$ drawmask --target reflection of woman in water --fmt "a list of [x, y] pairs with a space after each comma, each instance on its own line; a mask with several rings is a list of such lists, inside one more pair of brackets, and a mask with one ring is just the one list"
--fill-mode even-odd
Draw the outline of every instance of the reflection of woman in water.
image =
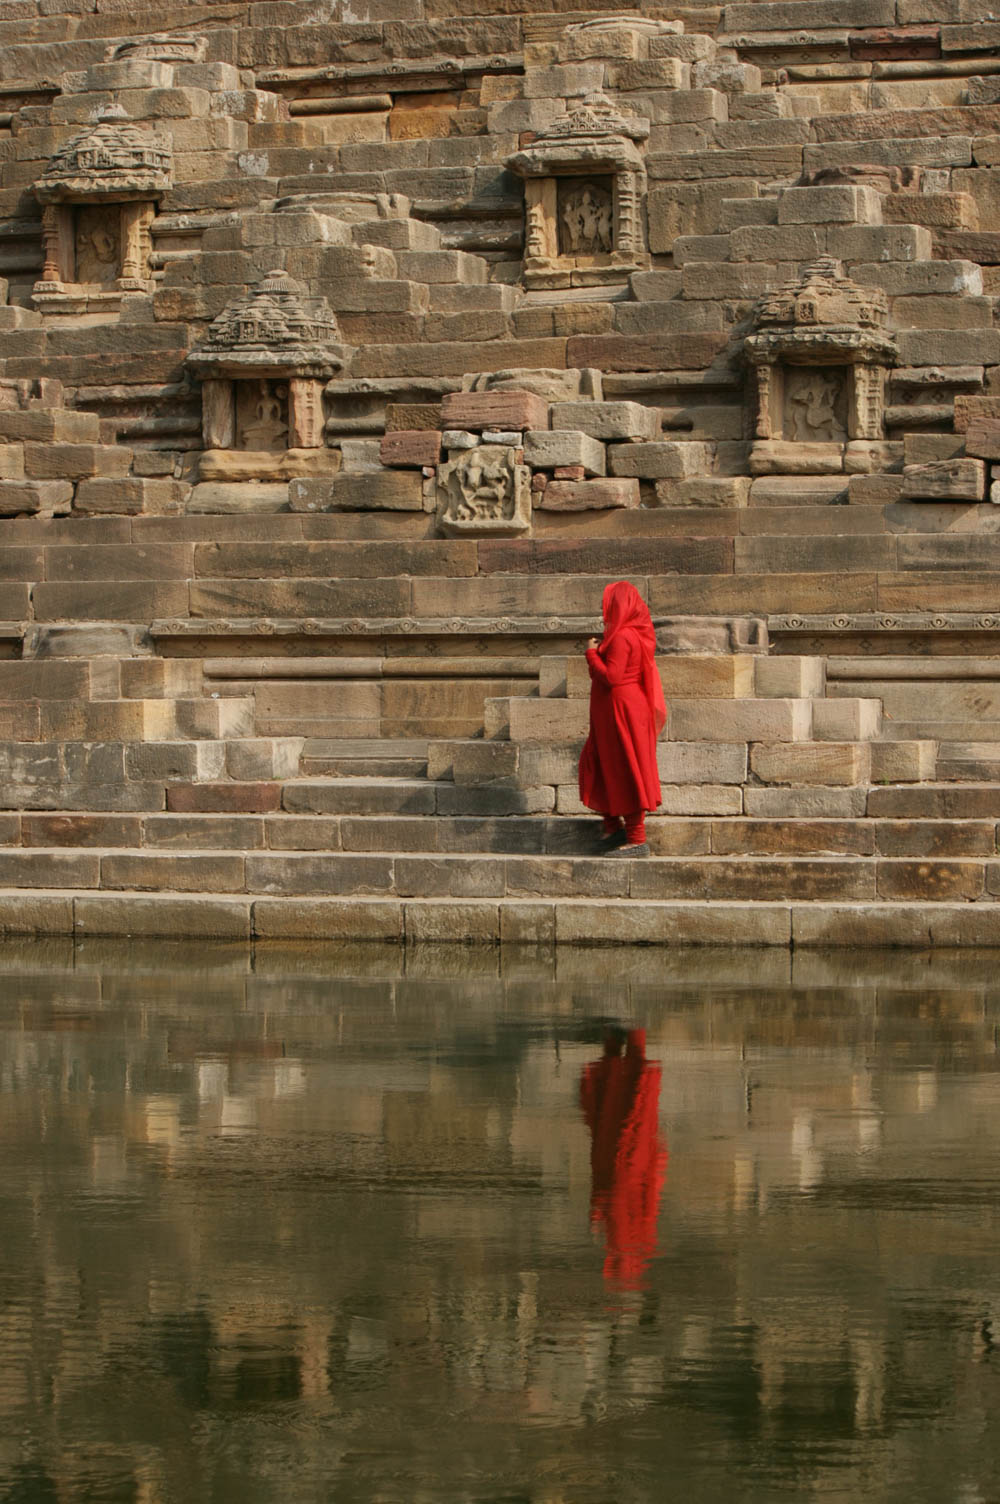
[[591, 1158], [592, 1177], [591, 1224], [604, 1224], [605, 1244], [604, 1281], [628, 1289], [640, 1288], [646, 1265], [657, 1250], [656, 1226], [660, 1195], [666, 1171], [667, 1151], [659, 1135], [658, 1112], [661, 1072], [659, 1064], [645, 1059], [645, 1030], [606, 1030], [603, 1059], [584, 1068], [580, 1089], [581, 1107], [592, 1137]]

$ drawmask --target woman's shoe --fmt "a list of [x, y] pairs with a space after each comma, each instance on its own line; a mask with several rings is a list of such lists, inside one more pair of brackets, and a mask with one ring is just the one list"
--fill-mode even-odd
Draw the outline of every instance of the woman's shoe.
[[598, 843], [598, 851], [604, 854], [609, 854], [626, 842], [627, 836], [623, 827], [615, 831], [603, 834]]
[[607, 850], [605, 854], [610, 857], [621, 858], [644, 858], [650, 856], [648, 842], [644, 841], [640, 843], [629, 843], [623, 838], [622, 842]]

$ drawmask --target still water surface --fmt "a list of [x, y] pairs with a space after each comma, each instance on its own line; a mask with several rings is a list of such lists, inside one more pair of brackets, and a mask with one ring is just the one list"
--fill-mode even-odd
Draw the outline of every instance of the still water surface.
[[801, 1500], [976, 1504], [1000, 1499], [1000, 1229], [999, 956], [982, 955], [552, 952], [201, 949], [10, 943], [0, 947], [0, 1500], [5, 1504], [424, 1504], [573, 1504]]

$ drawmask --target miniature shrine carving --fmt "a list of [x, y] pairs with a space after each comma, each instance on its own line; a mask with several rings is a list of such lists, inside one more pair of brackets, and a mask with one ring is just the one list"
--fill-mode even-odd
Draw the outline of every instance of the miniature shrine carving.
[[[744, 354], [750, 366], [753, 437], [752, 467], [794, 473], [807, 457], [811, 469], [843, 470], [847, 448], [883, 440], [886, 374], [895, 360], [895, 341], [886, 329], [888, 305], [882, 290], [862, 288], [846, 277], [839, 262], [826, 256], [805, 269], [798, 280], [759, 300], [753, 312], [753, 331], [744, 341]], [[827, 446], [827, 454], [802, 450], [809, 446]]]
[[573, 112], [553, 124], [526, 147], [507, 159], [507, 167], [525, 180], [525, 236], [524, 283], [529, 289], [594, 285], [619, 282], [648, 262], [641, 211], [646, 179], [640, 144], [649, 136], [649, 120], [623, 115], [602, 94], [592, 94]]
[[105, 111], [96, 125], [70, 138], [51, 159], [33, 191], [43, 207], [42, 227], [44, 259], [42, 275], [33, 290], [33, 303], [42, 311], [72, 312], [90, 309], [115, 311], [122, 293], [150, 291], [151, 226], [159, 199], [172, 183], [172, 150], [170, 138], [162, 132], [143, 129], [130, 122], [116, 106]]
[[528, 530], [531, 522], [530, 469], [516, 460], [518, 452], [513, 447], [495, 444], [481, 444], [462, 452], [454, 459], [440, 466], [438, 472], [438, 528], [446, 534], [470, 534], [478, 536], [513, 536]]
[[210, 325], [204, 340], [188, 356], [185, 367], [202, 382], [203, 478], [265, 479], [336, 470], [340, 454], [325, 449], [322, 393], [326, 381], [344, 370], [350, 351], [341, 343], [336, 318], [325, 299], [306, 296], [299, 284], [279, 268], [268, 273], [256, 287], [227, 306]]

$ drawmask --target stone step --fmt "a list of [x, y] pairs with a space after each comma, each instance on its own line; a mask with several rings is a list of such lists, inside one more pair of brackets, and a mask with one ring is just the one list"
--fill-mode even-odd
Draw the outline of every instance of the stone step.
[[[172, 851], [129, 848], [5, 848], [0, 849], [0, 888], [66, 888], [107, 891], [331, 897], [350, 896], [565, 899], [570, 898], [656, 900], [862, 902], [924, 899], [995, 903], [1000, 892], [1000, 859], [994, 857], [928, 858], [865, 856], [725, 856], [618, 858], [604, 856], [504, 855], [457, 853], [360, 853], [337, 851]], [[1000, 909], [995, 909], [998, 938], [1000, 934]]]
[[300, 769], [304, 776], [363, 776], [370, 773], [383, 778], [418, 779], [426, 775], [428, 768], [428, 744], [426, 740], [381, 738], [367, 739], [332, 739], [308, 738], [303, 748]]
[[512, 897], [500, 899], [399, 898], [389, 897], [290, 898], [209, 892], [195, 894], [115, 892], [69, 887], [61, 889], [0, 889], [0, 933], [40, 936], [123, 937], [248, 940], [327, 940], [417, 944], [431, 943], [620, 945], [635, 944], [819, 948], [906, 947], [918, 949], [996, 945], [999, 914], [995, 904], [926, 900], [885, 902], [784, 900], [772, 901]]
[[[223, 851], [305, 851], [322, 852], [593, 856], [600, 831], [599, 820], [589, 813], [583, 817], [551, 815], [494, 817], [427, 815], [299, 815], [272, 806], [259, 812], [208, 813], [156, 812], [125, 814], [83, 811], [25, 812], [0, 815], [0, 846]], [[822, 818], [672, 818], [655, 815], [647, 819], [648, 844], [655, 855], [683, 857], [753, 855], [796, 856], [822, 855], [910, 857], [994, 856], [998, 848], [998, 819]]]
[[936, 764], [936, 777], [941, 780], [976, 781], [1000, 784], [1000, 735], [996, 741], [954, 742], [944, 742], [940, 744]]
[[254, 730], [254, 700], [230, 698], [221, 700], [199, 698], [183, 700], [151, 699], [42, 700], [32, 704], [24, 700], [7, 703], [0, 701], [0, 729], [8, 725], [14, 729], [10, 740], [24, 741], [143, 742], [179, 739], [220, 740], [251, 736]]

